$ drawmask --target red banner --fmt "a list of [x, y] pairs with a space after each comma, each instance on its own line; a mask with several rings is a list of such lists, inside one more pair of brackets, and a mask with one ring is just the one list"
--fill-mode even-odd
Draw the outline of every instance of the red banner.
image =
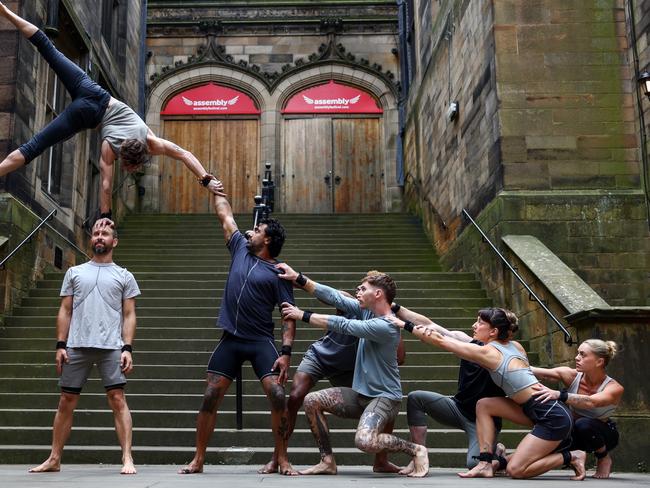
[[213, 83], [192, 88], [177, 94], [170, 99], [162, 110], [161, 115], [200, 115], [261, 114], [254, 101], [254, 100], [244, 93], [228, 87], [217, 85]]
[[287, 114], [343, 113], [368, 114], [380, 114], [384, 111], [379, 107], [375, 99], [368, 93], [357, 88], [330, 81], [329, 83], [304, 90], [293, 96], [288, 102], [282, 113]]

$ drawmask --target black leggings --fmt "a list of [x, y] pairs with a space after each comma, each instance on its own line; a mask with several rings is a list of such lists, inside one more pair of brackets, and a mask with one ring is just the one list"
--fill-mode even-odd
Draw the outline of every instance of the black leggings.
[[606, 422], [596, 419], [582, 417], [574, 420], [574, 427], [571, 434], [572, 438], [571, 450], [582, 450], [588, 452], [594, 452], [605, 446], [606, 452], [613, 450], [618, 445], [619, 439], [619, 434], [615, 423], [610, 420]]
[[19, 148], [27, 164], [48, 148], [71, 137], [82, 130], [94, 128], [100, 124], [110, 100], [110, 94], [89, 78], [84, 71], [58, 51], [44, 33], [39, 30], [29, 39], [37, 48], [40, 53], [61, 81], [72, 98], [71, 104], [44, 128]]

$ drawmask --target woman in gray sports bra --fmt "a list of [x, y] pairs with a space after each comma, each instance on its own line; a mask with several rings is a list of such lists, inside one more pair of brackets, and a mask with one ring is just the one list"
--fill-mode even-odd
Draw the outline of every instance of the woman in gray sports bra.
[[543, 401], [565, 398], [564, 402], [571, 410], [574, 416], [574, 427], [572, 431], [572, 443], [570, 448], [593, 452], [598, 462], [593, 478], [609, 478], [613, 461], [608, 453], [618, 444], [619, 436], [616, 425], [611, 418], [625, 390], [622, 385], [607, 375], [606, 368], [610, 360], [616, 355], [617, 347], [616, 342], [597, 339], [588, 339], [580, 345], [575, 359], [576, 365], [575, 369], [567, 367], [558, 367], [550, 369], [540, 368], [532, 368], [535, 375], [542, 380], [561, 382], [567, 389], [560, 391], [544, 388], [537, 396]]
[[508, 400], [500, 399], [505, 406], [497, 415], [519, 423], [533, 426], [532, 430], [520, 443], [508, 460], [493, 453], [496, 434], [492, 413], [479, 408], [484, 399], [477, 402], [476, 417], [477, 433], [481, 451], [478, 465], [467, 473], [458, 473], [462, 477], [492, 477], [494, 473], [493, 461], [506, 470], [512, 478], [531, 478], [562, 466], [571, 466], [577, 475], [572, 479], [583, 479], [585, 475], [584, 466], [585, 453], [581, 451], [571, 451], [562, 444], [568, 439], [573, 426], [572, 416], [568, 408], [560, 401], [544, 403], [534, 395], [542, 386], [532, 372], [523, 348], [510, 339], [517, 329], [517, 318], [512, 312], [499, 308], [479, 310], [477, 319], [473, 326], [474, 330], [486, 329], [489, 339], [484, 346], [459, 341], [452, 337], [441, 335], [436, 329], [420, 326], [391, 317], [392, 322], [417, 336], [421, 340], [453, 353], [461, 358], [478, 364], [488, 370], [493, 381], [505, 391]]

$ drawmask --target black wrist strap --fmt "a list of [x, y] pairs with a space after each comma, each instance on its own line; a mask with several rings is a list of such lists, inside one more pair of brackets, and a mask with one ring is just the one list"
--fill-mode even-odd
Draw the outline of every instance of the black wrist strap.
[[303, 287], [305, 286], [307, 282], [307, 278], [300, 272], [297, 277], [295, 281], [299, 286]]
[[402, 306], [397, 303], [393, 303], [393, 304], [391, 307], [391, 311], [395, 314], [397, 314], [401, 308], [401, 307]]
[[112, 220], [112, 210], [107, 211], [109, 212], [100, 213], [100, 218], [107, 218]]
[[121, 349], [122, 352], [127, 352], [131, 353], [133, 352], [132, 347], [132, 345], [128, 344], [124, 344]]
[[404, 325], [404, 329], [409, 332], [412, 333], [415, 325], [413, 322], [407, 320]]
[[313, 313], [305, 310], [303, 313], [302, 321], [306, 323], [310, 323], [310, 320], [311, 316]]
[[562, 402], [566, 402], [568, 399], [569, 392], [565, 389], [562, 389], [564, 390], [561, 390], [559, 396], [559, 400]]
[[292, 355], [292, 346], [286, 345], [282, 345], [281, 348], [280, 355], [283, 356], [283, 355], [290, 356]]
[[65, 349], [67, 348], [67, 344], [66, 341], [57, 341], [56, 345], [56, 349]]

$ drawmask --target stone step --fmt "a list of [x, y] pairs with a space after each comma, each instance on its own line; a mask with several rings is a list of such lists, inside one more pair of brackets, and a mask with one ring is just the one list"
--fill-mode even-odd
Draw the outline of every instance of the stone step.
[[[147, 394], [164, 392], [168, 394], [203, 394], [205, 386], [205, 375], [204, 373], [195, 378], [185, 379], [181, 381], [174, 379], [159, 378], [155, 379], [129, 379], [127, 387], [128, 393], [134, 393]], [[17, 377], [4, 377], [0, 383], [0, 392], [11, 393], [48, 391], [53, 392], [58, 390], [58, 379], [53, 376], [49, 378]], [[454, 394], [457, 386], [456, 378], [447, 380], [403, 380], [402, 385], [402, 390], [405, 395], [412, 391], [419, 390], [435, 391], [447, 395]], [[260, 387], [257, 379], [244, 379], [242, 383], [244, 393], [253, 392], [258, 392]], [[103, 391], [101, 382], [91, 375], [83, 391], [98, 392]], [[287, 392], [290, 388], [291, 380], [289, 380], [286, 387]]]
[[[205, 465], [205, 472], [210, 474], [210, 465], [233, 465], [250, 464], [262, 466], [270, 460], [273, 451], [273, 447], [257, 448], [239, 446], [235, 447], [208, 447]], [[194, 453], [194, 447], [171, 446], [143, 446], [133, 445], [133, 455], [137, 465], [154, 464], [177, 465], [169, 467], [170, 478], [174, 476], [178, 467], [190, 461]], [[120, 451], [115, 440], [113, 444], [98, 446], [66, 446], [62, 461], [67, 464], [121, 464]], [[50, 444], [34, 445], [15, 444], [0, 445], [0, 459], [6, 464], [38, 465], [49, 456]], [[466, 448], [429, 448], [430, 466], [453, 468], [465, 470]], [[365, 466], [370, 474], [374, 456], [364, 453], [353, 447], [336, 447], [334, 452], [338, 466]], [[299, 448], [290, 446], [288, 450], [290, 461], [297, 467], [315, 465], [319, 460], [318, 448]], [[405, 454], [390, 454], [390, 460], [400, 466], [406, 466], [410, 460]]]
[[[195, 428], [146, 428], [133, 426], [133, 444], [137, 445], [194, 447], [196, 436]], [[215, 447], [222, 446], [245, 446], [257, 448], [273, 445], [273, 435], [270, 428], [236, 430], [217, 427], [214, 432], [210, 444]], [[19, 433], [22, 443], [32, 445], [45, 445], [52, 440], [52, 426], [8, 427], [0, 426], [0, 445], [13, 443]], [[114, 427], [86, 427], [74, 426], [65, 448], [75, 446], [112, 445], [116, 439]], [[434, 448], [467, 448], [467, 435], [461, 430], [448, 428], [430, 429], [427, 446]], [[354, 446], [356, 429], [338, 428], [338, 418], [328, 417], [331, 443], [334, 449], [339, 446]], [[313, 447], [317, 444], [310, 429], [299, 428], [294, 430], [290, 440], [290, 445], [295, 448], [306, 447]], [[528, 430], [503, 430], [499, 436], [499, 440], [508, 446], [517, 445]], [[409, 429], [395, 429], [392, 434], [404, 439], [409, 439]]]
[[[183, 338], [173, 339], [137, 339], [134, 344], [134, 353], [136, 354], [140, 351], [168, 351], [172, 354], [176, 353], [179, 348], [179, 344], [182, 344], [184, 350], [203, 351], [207, 354], [213, 351], [218, 341], [218, 336], [213, 339], [187, 339]], [[26, 350], [53, 350], [55, 343], [54, 338], [28, 338], [7, 338], [2, 340], [1, 346], [3, 350], [9, 351]], [[422, 352], [439, 351], [432, 346], [415, 339], [405, 339], [405, 346], [408, 354], [412, 352]], [[315, 341], [312, 339], [295, 339], [293, 348], [297, 351], [304, 351]], [[297, 365], [299, 360], [293, 357], [294, 365]], [[276, 341], [276, 347], [279, 347], [279, 341]]]
[[[137, 363], [129, 376], [129, 380], [163, 378], [169, 380], [181, 380], [201, 378], [205, 375], [206, 368], [205, 361], [200, 364], [171, 364], [167, 361], [157, 364]], [[402, 381], [411, 380], [455, 380], [458, 376], [458, 365], [405, 365], [399, 368]], [[51, 361], [44, 363], [7, 363], [3, 358], [0, 365], [4, 378], [19, 377], [46, 378], [56, 378], [55, 371]], [[252, 368], [243, 368], [243, 378], [252, 380], [257, 378]], [[300, 361], [296, 359], [296, 366]]]
[[[160, 316], [154, 317], [138, 315], [137, 321], [138, 328], [147, 327], [171, 327], [180, 328], [189, 327], [191, 328], [200, 327], [204, 328], [211, 327], [215, 328], [216, 321], [216, 317], [205, 316], [199, 317], [191, 315], [182, 315], [178, 314], [173, 316]], [[55, 315], [37, 315], [33, 316], [9, 316], [5, 318], [5, 327], [19, 327], [42, 326], [45, 324], [51, 324], [54, 332], [55, 320]], [[451, 317], [442, 314], [438, 316], [421, 312], [430, 319], [451, 330], [467, 329], [476, 319], [476, 314], [457, 317]], [[331, 313], [331, 309], [322, 308], [325, 313]]]
[[[477, 310], [481, 308], [490, 306], [491, 300], [485, 297], [479, 298], [455, 297], [400, 297], [399, 304], [416, 311], [423, 308], [440, 307], [452, 308], [460, 306], [473, 308]], [[192, 307], [200, 308], [205, 307], [212, 307], [216, 310], [221, 302], [221, 296], [203, 297], [160, 297], [154, 293], [143, 293], [137, 299], [137, 307], [156, 307], [160, 308], [169, 307], [187, 308]], [[61, 297], [44, 298], [36, 297], [27, 297], [21, 303], [21, 308], [37, 308], [60, 307]], [[322, 305], [317, 299], [301, 292], [295, 295], [295, 304], [302, 308], [313, 308]]]
[[[223, 294], [223, 287], [216, 288], [171, 288], [167, 289], [161, 288], [145, 287], [139, 281], [138, 283], [143, 296], [173, 298], [214, 298], [220, 300]], [[437, 289], [435, 293], [435, 299], [452, 299], [461, 298], [465, 299], [474, 298], [483, 299], [487, 297], [483, 289], [477, 288], [450, 288], [446, 289]], [[398, 290], [399, 298], [398, 302], [407, 306], [412, 299], [428, 298], [432, 296], [431, 289], [417, 288], [407, 288], [399, 286]], [[57, 285], [49, 288], [35, 288], [30, 290], [28, 298], [55, 298], [60, 304], [60, 295], [61, 283], [57, 282]], [[296, 300], [302, 299], [316, 301], [316, 299], [301, 292], [295, 291]], [[349, 284], [347, 289], [353, 290], [354, 284]], [[22, 304], [29, 305], [24, 300]]]
[[[216, 320], [219, 312], [218, 308], [213, 306], [191, 307], [161, 307], [137, 306], [137, 314], [138, 320], [143, 317], [166, 317], [170, 316], [185, 317], [189, 320], [195, 317], [209, 317]], [[435, 317], [475, 317], [479, 307], [473, 306], [461, 306], [457, 307], [441, 306], [430, 306], [418, 308], [417, 312], [436, 321]], [[32, 316], [36, 317], [41, 316], [55, 318], [60, 306], [40, 307], [27, 307], [18, 307], [13, 313], [13, 317], [28, 316]], [[312, 307], [310, 310], [315, 313], [326, 314], [332, 314], [332, 307], [324, 306]], [[274, 320], [279, 320], [280, 316], [277, 310], [274, 313]]]

